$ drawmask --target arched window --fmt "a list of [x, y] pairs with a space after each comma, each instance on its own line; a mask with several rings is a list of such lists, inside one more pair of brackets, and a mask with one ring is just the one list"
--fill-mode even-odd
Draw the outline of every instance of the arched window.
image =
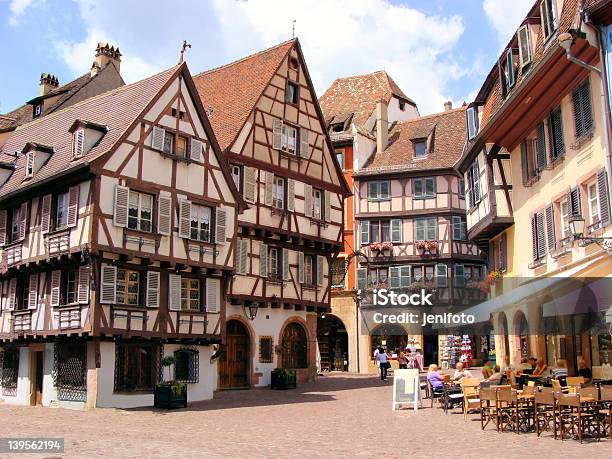
[[294, 322], [287, 325], [283, 333], [282, 340], [282, 348], [281, 361], [284, 368], [307, 368], [307, 343], [305, 329], [299, 324]]

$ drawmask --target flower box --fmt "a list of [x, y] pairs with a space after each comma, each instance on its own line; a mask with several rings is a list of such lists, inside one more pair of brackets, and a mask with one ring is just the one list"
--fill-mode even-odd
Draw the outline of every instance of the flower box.
[[390, 242], [379, 242], [381, 243], [376, 243], [370, 244], [370, 248], [375, 251], [381, 251], [390, 250], [393, 248], [393, 244]]
[[280, 390], [294, 389], [297, 387], [296, 378], [296, 372], [297, 371], [283, 368], [275, 368], [271, 373], [271, 389]]
[[187, 385], [185, 384], [173, 382], [175, 383], [161, 383], [156, 385], [154, 389], [154, 407], [157, 408], [169, 409], [178, 408], [183, 408], [187, 407]]

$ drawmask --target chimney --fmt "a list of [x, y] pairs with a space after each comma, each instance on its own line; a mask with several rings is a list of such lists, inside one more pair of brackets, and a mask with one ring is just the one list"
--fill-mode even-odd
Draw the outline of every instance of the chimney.
[[444, 107], [445, 111], [448, 111], [452, 109], [452, 101], [449, 100], [444, 103]]
[[120, 71], [121, 54], [118, 47], [117, 48], [109, 43], [105, 43], [99, 42], [97, 46], [96, 51], [95, 58], [90, 72], [90, 76], [93, 77], [109, 63], [113, 62], [118, 71]]
[[377, 149], [377, 153], [381, 153], [385, 150], [388, 145], [388, 121], [387, 104], [382, 100], [378, 100], [376, 107], [376, 133]]
[[42, 73], [40, 77], [39, 94], [41, 96], [48, 94], [52, 90], [59, 86], [59, 82], [57, 78], [53, 75], [45, 73]]

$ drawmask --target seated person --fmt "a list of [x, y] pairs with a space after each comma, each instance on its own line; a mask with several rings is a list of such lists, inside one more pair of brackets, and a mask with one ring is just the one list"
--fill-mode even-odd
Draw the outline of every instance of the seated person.
[[512, 372], [513, 372], [516, 370], [515, 366], [510, 363], [510, 358], [507, 354], [504, 358], [504, 365], [502, 369], [503, 372], [505, 372], [509, 370]]
[[482, 373], [483, 377], [485, 380], [489, 378], [492, 374], [491, 361], [488, 359], [487, 359], [482, 369]]
[[565, 359], [559, 359], [555, 368], [552, 369], [552, 376], [553, 378], [558, 380], [561, 378], [565, 378], [568, 376], [568, 372], [566, 363]]
[[472, 376], [468, 369], [464, 369], [463, 363], [459, 362], [456, 365], [456, 370], [454, 373], [453, 377], [453, 381], [460, 381], [464, 378], [471, 378]]
[[[531, 359], [523, 358], [521, 360], [521, 364], [519, 365], [519, 369], [522, 370], [533, 370], [534, 367], [530, 362]], [[535, 361], [534, 359], [534, 363], [535, 365]]]
[[578, 367], [577, 376], [582, 376], [584, 379], [585, 383], [587, 383], [591, 380], [592, 376], [592, 371], [588, 368], [584, 359], [580, 359], [578, 362]]
[[427, 379], [432, 388], [434, 392], [442, 392], [443, 388], [443, 380], [441, 376], [438, 372], [438, 366], [435, 364], [431, 364], [428, 370]]
[[544, 375], [544, 373], [547, 369], [547, 365], [544, 363], [542, 358], [538, 358], [534, 369], [532, 375], [540, 377]]
[[489, 378], [485, 379], [485, 382], [498, 384], [501, 382], [502, 376], [501, 369], [499, 365], [495, 365], [492, 370], [493, 372], [492, 374]]

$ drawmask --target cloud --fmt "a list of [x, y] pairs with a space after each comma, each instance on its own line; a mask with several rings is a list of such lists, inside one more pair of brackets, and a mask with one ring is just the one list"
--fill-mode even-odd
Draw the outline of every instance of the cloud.
[[534, 4], [534, 0], [483, 0], [483, 8], [488, 20], [497, 33], [501, 46], [505, 45], [516, 31], [519, 25]]
[[11, 26], [15, 26], [19, 24], [19, 21], [29, 7], [31, 7], [35, 0], [11, 0], [9, 4], [9, 9], [10, 13], [9, 18], [9, 23]]

